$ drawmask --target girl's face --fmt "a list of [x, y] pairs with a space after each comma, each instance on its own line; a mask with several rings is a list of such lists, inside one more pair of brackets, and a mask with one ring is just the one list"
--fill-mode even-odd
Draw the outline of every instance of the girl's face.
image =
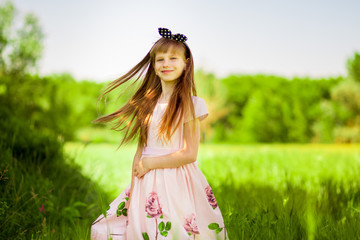
[[169, 82], [170, 81], [174, 81], [180, 78], [180, 77], [185, 69], [186, 65], [185, 54], [183, 50], [170, 48], [167, 52], [160, 52], [156, 53], [155, 57], [155, 61], [154, 68], [157, 76], [163, 81]]

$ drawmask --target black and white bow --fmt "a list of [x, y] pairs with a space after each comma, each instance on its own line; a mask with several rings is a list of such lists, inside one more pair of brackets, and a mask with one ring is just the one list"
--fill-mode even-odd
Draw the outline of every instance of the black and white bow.
[[166, 38], [170, 38], [180, 42], [184, 42], [188, 39], [187, 38], [185, 35], [178, 33], [173, 35], [169, 29], [165, 28], [158, 28], [159, 33], [162, 37]]

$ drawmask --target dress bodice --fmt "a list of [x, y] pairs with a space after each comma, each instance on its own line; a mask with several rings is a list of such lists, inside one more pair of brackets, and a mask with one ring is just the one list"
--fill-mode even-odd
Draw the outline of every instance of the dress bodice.
[[[162, 117], [166, 110], [168, 103], [157, 103], [153, 111], [151, 118], [150, 123], [147, 140], [147, 146], [143, 150], [143, 154], [153, 154], [160, 155], [169, 154], [173, 152], [177, 151], [183, 148], [183, 135], [184, 123], [192, 120], [191, 118], [187, 118], [183, 119], [179, 126], [171, 137], [170, 141], [164, 142], [158, 137], [158, 133]], [[195, 113], [195, 117], [201, 120], [205, 119], [207, 117], [208, 113], [205, 102], [202, 98], [194, 96], [192, 98], [194, 106]]]

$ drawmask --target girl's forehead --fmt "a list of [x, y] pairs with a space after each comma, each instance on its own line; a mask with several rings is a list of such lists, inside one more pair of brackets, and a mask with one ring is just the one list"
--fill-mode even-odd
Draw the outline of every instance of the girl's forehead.
[[155, 53], [155, 56], [159, 54], [169, 54], [178, 55], [185, 56], [185, 50], [183, 48], [177, 47], [171, 47], [167, 49], [164, 49], [160, 50]]

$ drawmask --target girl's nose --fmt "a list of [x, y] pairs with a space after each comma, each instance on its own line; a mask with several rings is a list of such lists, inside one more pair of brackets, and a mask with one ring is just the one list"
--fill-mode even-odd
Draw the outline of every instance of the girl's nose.
[[164, 59], [164, 66], [169, 66], [169, 60], [168, 59]]

